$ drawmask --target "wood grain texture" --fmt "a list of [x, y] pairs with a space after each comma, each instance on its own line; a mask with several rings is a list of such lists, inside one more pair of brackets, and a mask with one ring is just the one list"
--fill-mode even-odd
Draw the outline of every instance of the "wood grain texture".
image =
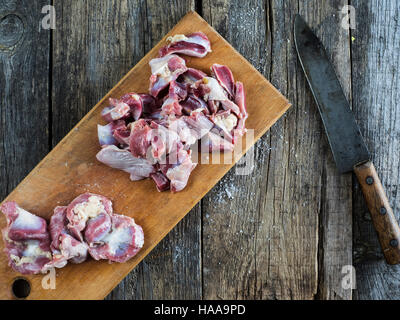
[[354, 169], [355, 174], [359, 182], [371, 216], [374, 225], [377, 232], [381, 247], [387, 263], [391, 265], [398, 264], [400, 263], [400, 229], [389, 203], [389, 202], [373, 163], [369, 161], [369, 162], [356, 166]]
[[203, 262], [204, 298], [293, 299], [334, 298], [351, 299], [351, 292], [343, 291], [340, 286], [342, 265], [351, 264], [351, 177], [340, 177], [336, 171], [317, 109], [310, 94], [295, 53], [292, 32], [294, 15], [300, 11], [330, 51], [348, 95], [350, 91], [350, 73], [349, 30], [339, 30], [339, 17], [334, 16], [342, 2], [338, 1], [317, 6], [303, 1], [298, 2], [266, 1], [203, 1], [203, 16], [281, 90], [296, 105], [262, 139], [255, 147], [255, 168], [250, 176], [236, 176], [232, 170], [203, 200]]
[[49, 1], [37, 1], [21, 6], [18, 1], [0, 0], [0, 135], [0, 175], [1, 179], [0, 199], [4, 198], [8, 193], [12, 191], [21, 180], [46, 154], [49, 150], [48, 141], [48, 122], [49, 106], [48, 91], [49, 81], [48, 77], [49, 71], [50, 31], [40, 29], [40, 23], [42, 18], [41, 9]]
[[[190, 13], [155, 46], [59, 143], [46, 157], [19, 185], [5, 200], [16, 200], [23, 208], [48, 218], [55, 205], [65, 204], [82, 192], [89, 191], [106, 195], [114, 201], [114, 210], [132, 216], [143, 228], [146, 238], [144, 247], [132, 260], [123, 264], [111, 264], [91, 260], [78, 265], [70, 265], [57, 271], [57, 289], [44, 291], [41, 287], [41, 276], [28, 276], [33, 288], [29, 298], [78, 299], [102, 298], [132, 270], [154, 247], [216, 183], [251, 146], [258, 139], [277, 121], [290, 106], [287, 100], [217, 33], [195, 13]], [[254, 128], [254, 140], [242, 145], [234, 156], [232, 164], [199, 165], [193, 173], [186, 189], [176, 194], [157, 192], [152, 181], [148, 180], [134, 183], [123, 172], [109, 168], [95, 161], [95, 155], [99, 149], [95, 133], [97, 125], [101, 121], [100, 112], [107, 104], [109, 96], [118, 97], [129, 91], [142, 92], [148, 90], [148, 82], [141, 79], [148, 79], [150, 75], [148, 64], [149, 60], [154, 57], [168, 36], [177, 33], [186, 34], [194, 29], [202, 31], [208, 35], [214, 51], [203, 59], [187, 58], [187, 64], [206, 72], [213, 62], [229, 64], [237, 78], [246, 85], [247, 103], [249, 115], [248, 122], [249, 128]], [[1, 279], [0, 298], [11, 298], [9, 285], [16, 276], [6, 265], [6, 260], [3, 256], [0, 260]], [[0, 223], [4, 227], [4, 217]], [[142, 201], [142, 199], [151, 199], [151, 201]], [[81, 148], [84, 141], [86, 148]]]
[[[321, 125], [320, 115], [317, 114], [319, 124], [314, 124], [309, 127], [310, 133], [319, 137], [315, 151], [319, 150], [319, 157], [322, 162], [321, 166], [311, 165], [312, 170], [316, 169], [321, 181], [314, 186], [320, 186], [320, 190], [315, 189], [319, 199], [319, 212], [318, 259], [319, 259], [317, 299], [343, 299], [347, 300], [352, 298], [352, 291], [342, 287], [342, 268], [352, 265], [352, 194], [351, 186], [352, 180], [351, 174], [339, 175], [327, 139], [325, 131]], [[320, 2], [317, 7], [313, 2], [305, 1], [300, 2], [299, 12], [311, 26], [313, 30], [321, 40], [335, 69], [347, 98], [351, 102], [351, 66], [350, 43], [350, 30], [341, 26], [344, 16], [341, 12], [343, 6], [347, 5], [349, 1], [337, 0]], [[308, 84], [305, 85], [307, 93], [302, 102], [313, 113], [317, 110], [315, 102], [311, 97]], [[310, 114], [306, 112], [302, 117], [306, 117]], [[301, 82], [305, 79], [301, 73]]]
[[[400, 175], [399, 159], [400, 145], [399, 127], [400, 111], [398, 104], [400, 97], [400, 80], [399, 76], [400, 54], [398, 47], [400, 40], [400, 35], [398, 31], [400, 18], [400, 3], [396, 1], [385, 0], [381, 1], [376, 0], [362, 1], [357, 0], [350, 3], [355, 7], [357, 20], [356, 29], [351, 31], [354, 38], [352, 43], [353, 95], [353, 107], [363, 136], [372, 155], [372, 159], [387, 194], [397, 220], [399, 219], [400, 205], [400, 190], [398, 186]], [[398, 289], [400, 285], [400, 267], [386, 265], [363, 195], [359, 185], [355, 180], [353, 185], [354, 193], [354, 257], [357, 273], [357, 289], [355, 293], [355, 299], [400, 299], [400, 294]]]

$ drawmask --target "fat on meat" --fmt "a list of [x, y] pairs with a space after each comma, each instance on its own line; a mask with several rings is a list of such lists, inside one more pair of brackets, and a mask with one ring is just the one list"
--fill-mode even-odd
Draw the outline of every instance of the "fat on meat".
[[102, 237], [98, 244], [93, 245], [89, 247], [89, 254], [96, 260], [106, 259], [110, 262], [117, 262], [121, 263], [125, 262], [137, 254], [139, 250], [143, 247], [144, 241], [144, 236], [143, 229], [135, 223], [134, 219], [126, 216], [116, 214], [112, 214], [111, 218], [112, 222], [112, 226], [110, 231]]
[[160, 49], [159, 56], [162, 57], [173, 53], [177, 53], [201, 58], [207, 55], [207, 53], [211, 52], [211, 46], [210, 42], [208, 38], [204, 33], [200, 32], [196, 32], [187, 36], [180, 34], [167, 38], [168, 45]]
[[14, 270], [23, 274], [36, 274], [44, 271], [44, 268], [52, 259], [50, 247], [50, 236], [47, 229], [47, 221], [19, 207], [16, 203], [11, 201], [3, 203], [0, 207], [0, 211], [5, 215], [7, 223], [6, 227], [2, 231], [2, 235], [5, 246], [4, 250], [8, 258], [9, 266], [13, 268]]
[[180, 57], [176, 55], [171, 54], [164, 57], [152, 59], [149, 64], [151, 68], [150, 87], [149, 92], [154, 97], [158, 97], [161, 91], [168, 87], [170, 82], [175, 80], [182, 74], [187, 71], [185, 60]]

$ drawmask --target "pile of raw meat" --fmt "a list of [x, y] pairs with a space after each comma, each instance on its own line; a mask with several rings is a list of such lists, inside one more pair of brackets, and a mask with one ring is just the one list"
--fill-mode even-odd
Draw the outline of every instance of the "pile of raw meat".
[[191, 158], [191, 148], [198, 147], [200, 152], [232, 151], [236, 140], [246, 132], [245, 123], [248, 116], [246, 109], [244, 88], [242, 82], [235, 82], [231, 70], [226, 66], [215, 64], [211, 67], [212, 77], [201, 71], [187, 67], [184, 59], [176, 54], [182, 54], [197, 57], [203, 57], [211, 51], [210, 42], [205, 34], [197, 32], [190, 35], [176, 35], [168, 39], [168, 45], [159, 50], [159, 57], [150, 61], [151, 72], [149, 94], [127, 93], [119, 99], [110, 98], [110, 106], [102, 110], [102, 118], [109, 123], [103, 126], [98, 124], [98, 136], [102, 150], [96, 155], [99, 161], [113, 168], [123, 170], [130, 174], [131, 180], [139, 180], [150, 177], [155, 181], [158, 191], [164, 191], [169, 189], [173, 192], [181, 191], [187, 184], [190, 174], [196, 165]]
[[62, 268], [69, 262], [80, 263], [86, 260], [89, 253], [96, 260], [105, 259], [116, 262], [125, 262], [134, 256], [142, 248], [144, 241], [144, 236], [142, 228], [136, 224], [133, 218], [113, 213], [112, 204], [110, 200], [103, 196], [89, 193], [85, 193], [77, 197], [67, 206], [59, 206], [55, 208], [48, 227], [46, 220], [20, 208], [15, 202], [5, 202], [0, 208], [7, 220], [7, 226], [2, 231], [3, 238], [5, 245], [5, 252], [8, 256], [9, 264], [14, 270], [23, 274], [35, 274], [46, 271], [53, 267]]

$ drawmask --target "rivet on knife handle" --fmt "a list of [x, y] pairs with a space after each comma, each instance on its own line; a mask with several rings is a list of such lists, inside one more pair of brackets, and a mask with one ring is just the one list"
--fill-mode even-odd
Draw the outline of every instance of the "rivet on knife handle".
[[396, 264], [400, 263], [400, 229], [389, 203], [382, 185], [372, 162], [367, 162], [354, 168], [354, 171], [362, 188], [363, 193], [369, 209], [376, 230], [378, 234], [379, 240], [386, 260], [388, 264]]

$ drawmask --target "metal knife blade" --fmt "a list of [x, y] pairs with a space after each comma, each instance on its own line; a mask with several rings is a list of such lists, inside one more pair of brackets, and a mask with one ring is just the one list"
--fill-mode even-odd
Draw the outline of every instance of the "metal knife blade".
[[320, 41], [298, 14], [295, 19], [294, 34], [296, 50], [303, 69], [310, 87], [319, 109], [337, 167], [340, 173], [345, 173], [353, 170], [354, 167], [370, 160], [370, 155], [362, 137], [359, 129], [334, 69], [329, 59], [323, 46]]

